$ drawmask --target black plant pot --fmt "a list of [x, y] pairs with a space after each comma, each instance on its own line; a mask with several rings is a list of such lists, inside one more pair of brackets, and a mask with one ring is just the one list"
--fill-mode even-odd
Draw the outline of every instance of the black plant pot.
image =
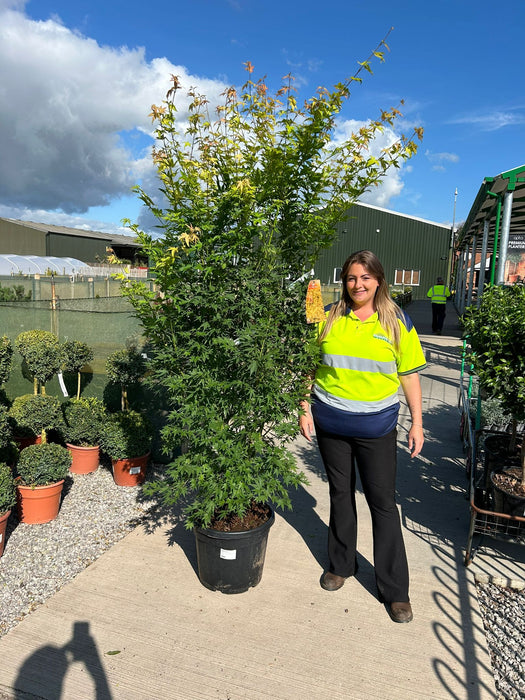
[[258, 584], [262, 577], [267, 541], [269, 530], [276, 518], [272, 509], [270, 517], [264, 524], [254, 529], [240, 532], [223, 532], [207, 528], [194, 528], [197, 552], [199, 579], [206, 588], [228, 594], [241, 593]]

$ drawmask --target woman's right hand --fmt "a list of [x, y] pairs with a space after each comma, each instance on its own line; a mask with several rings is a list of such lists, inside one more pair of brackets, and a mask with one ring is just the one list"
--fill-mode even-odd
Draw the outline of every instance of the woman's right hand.
[[311, 413], [310, 407], [308, 404], [300, 406], [305, 412], [299, 416], [299, 425], [301, 434], [310, 442], [312, 442], [312, 437], [314, 433], [314, 424], [313, 419]]

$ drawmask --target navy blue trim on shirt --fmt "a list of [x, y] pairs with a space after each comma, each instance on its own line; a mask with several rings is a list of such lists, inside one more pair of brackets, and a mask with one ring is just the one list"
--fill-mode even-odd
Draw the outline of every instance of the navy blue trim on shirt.
[[341, 410], [325, 403], [314, 397], [311, 408], [314, 421], [324, 432], [345, 437], [376, 438], [384, 436], [397, 426], [399, 410], [399, 402], [375, 413], [359, 414]]

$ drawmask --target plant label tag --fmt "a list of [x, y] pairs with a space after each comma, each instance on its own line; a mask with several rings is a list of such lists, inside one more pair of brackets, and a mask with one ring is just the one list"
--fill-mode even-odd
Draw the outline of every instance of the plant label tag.
[[1, 543], [3, 538], [3, 534], [0, 534], [0, 543]]
[[130, 476], [131, 475], [139, 474], [141, 470], [141, 467], [130, 467], [129, 472]]
[[231, 560], [235, 560], [236, 558], [236, 550], [226, 550], [221, 548], [220, 551], [220, 558], [222, 559]]

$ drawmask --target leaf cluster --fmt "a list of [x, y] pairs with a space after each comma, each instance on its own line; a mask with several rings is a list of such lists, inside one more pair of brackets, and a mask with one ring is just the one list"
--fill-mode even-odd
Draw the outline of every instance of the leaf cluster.
[[142, 456], [150, 451], [154, 433], [154, 426], [146, 416], [136, 411], [124, 411], [110, 414], [102, 428], [101, 437], [101, 447], [113, 460]]
[[40, 394], [27, 394], [15, 398], [9, 410], [9, 416], [13, 423], [14, 427], [14, 433], [19, 436], [30, 435], [42, 435], [45, 442], [47, 431], [54, 429], [62, 430], [63, 424], [63, 418], [60, 401], [57, 397]]
[[8, 336], [4, 336], [0, 337], [0, 385], [5, 383], [8, 379], [10, 374], [12, 362], [13, 348], [11, 341]]
[[72, 399], [62, 404], [62, 408], [64, 420], [62, 431], [63, 436], [66, 442], [75, 445], [89, 447], [99, 445], [104, 424], [107, 418], [107, 413], [104, 403], [95, 397], [88, 397], [86, 398]]
[[32, 445], [25, 448], [21, 451], [19, 460], [17, 466], [17, 473], [20, 478], [23, 485], [30, 486], [41, 486], [50, 484], [62, 480], [68, 475], [72, 460], [70, 452], [64, 446], [54, 443], [41, 443], [43, 444]]
[[15, 340], [15, 346], [25, 362], [30, 372], [40, 385], [44, 385], [48, 381], [60, 370], [62, 358], [61, 347], [58, 337], [52, 332], [41, 330], [31, 330], [20, 333]]
[[4, 463], [0, 463], [0, 515], [4, 514], [14, 506], [16, 502], [16, 493], [14, 477], [10, 467]]

